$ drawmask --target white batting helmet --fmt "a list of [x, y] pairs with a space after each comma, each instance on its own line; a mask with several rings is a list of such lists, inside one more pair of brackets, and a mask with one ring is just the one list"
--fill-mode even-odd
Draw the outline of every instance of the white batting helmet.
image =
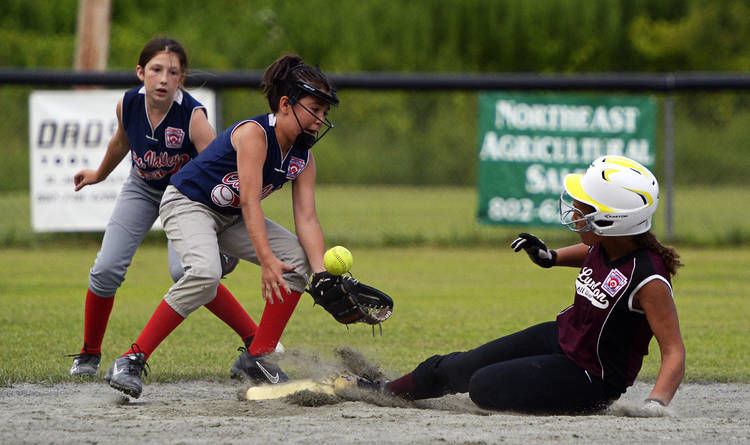
[[[564, 180], [564, 188], [560, 200], [560, 217], [563, 224], [575, 231], [592, 231], [599, 236], [612, 236], [635, 235], [650, 230], [652, 217], [658, 205], [659, 186], [655, 177], [646, 167], [631, 159], [621, 156], [604, 156], [594, 160], [585, 173], [567, 175]], [[566, 194], [575, 200], [587, 204], [596, 210], [592, 213], [585, 215], [564, 198]], [[578, 230], [573, 226], [581, 220], [587, 224]]]

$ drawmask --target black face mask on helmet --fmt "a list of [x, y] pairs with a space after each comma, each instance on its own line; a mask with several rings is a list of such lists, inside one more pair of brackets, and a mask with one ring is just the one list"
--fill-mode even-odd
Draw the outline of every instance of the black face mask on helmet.
[[[309, 96], [313, 96], [323, 100], [332, 106], [336, 106], [340, 103], [335, 91], [333, 88], [329, 94], [301, 80], [297, 80], [293, 88], [293, 92], [289, 99], [293, 113], [301, 130], [293, 143], [293, 147], [304, 150], [308, 150], [324, 136], [328, 131], [335, 126], [326, 117], [323, 121], [319, 118], [299, 101], [302, 97]], [[294, 109], [294, 105], [298, 105], [322, 124], [325, 128], [322, 134], [317, 133], [313, 135], [305, 131], [300, 122]]]

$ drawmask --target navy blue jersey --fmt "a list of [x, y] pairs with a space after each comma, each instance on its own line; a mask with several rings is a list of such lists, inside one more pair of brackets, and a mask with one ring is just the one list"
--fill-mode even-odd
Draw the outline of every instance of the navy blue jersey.
[[190, 138], [190, 122], [194, 111], [205, 107], [185, 91], [178, 89], [169, 110], [157, 127], [152, 129], [146, 110], [146, 96], [145, 87], [141, 86], [125, 92], [122, 103], [122, 122], [130, 144], [132, 163], [135, 172], [151, 186], [159, 190], [164, 190], [169, 183], [170, 177], [197, 155], [197, 151]]
[[643, 357], [648, 354], [648, 347], [652, 333], [644, 312], [633, 306], [634, 296], [645, 284], [655, 279], [663, 281], [671, 289], [669, 275], [660, 256], [647, 249], [640, 249], [615, 261], [610, 262], [603, 248], [599, 245], [591, 248], [576, 279], [576, 292], [573, 305], [561, 312], [557, 318], [560, 346], [567, 356], [590, 373], [621, 390], [633, 384], [642, 364]]
[[287, 181], [296, 179], [308, 164], [309, 151], [292, 147], [284, 157], [275, 135], [275, 114], [264, 114], [248, 120], [239, 121], [220, 133], [212, 143], [197, 156], [194, 160], [172, 177], [171, 183], [182, 193], [192, 200], [202, 203], [221, 214], [241, 214], [239, 181], [236, 150], [231, 141], [231, 137], [236, 128], [243, 124], [260, 126], [265, 131], [267, 154], [263, 169], [261, 200], [284, 185]]

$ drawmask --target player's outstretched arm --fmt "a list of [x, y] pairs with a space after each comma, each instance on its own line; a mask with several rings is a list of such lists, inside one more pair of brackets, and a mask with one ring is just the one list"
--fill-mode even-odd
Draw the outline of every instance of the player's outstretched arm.
[[658, 343], [661, 354], [661, 364], [656, 381], [646, 403], [669, 405], [684, 376], [685, 366], [685, 347], [681, 336], [676, 308], [668, 285], [660, 280], [653, 280], [642, 287], [636, 295], [637, 303], [643, 308], [652, 331]]
[[323, 258], [325, 247], [324, 236], [317, 216], [314, 192], [316, 169], [316, 165], [311, 151], [308, 165], [293, 183], [293, 190], [292, 194], [295, 229], [297, 235], [311, 266], [312, 272], [316, 273], [325, 270], [323, 263]]
[[588, 246], [581, 244], [570, 246], [555, 250], [548, 248], [546, 244], [539, 238], [529, 233], [520, 233], [510, 246], [516, 253], [523, 249], [534, 263], [544, 268], [549, 268], [555, 266], [568, 266], [579, 267], [582, 265], [588, 250]]
[[543, 268], [549, 268], [556, 265], [557, 255], [556, 251], [548, 248], [542, 240], [532, 234], [526, 233], [520, 233], [517, 238], [511, 244], [510, 246], [516, 253], [523, 249], [527, 254], [531, 261]]
[[283, 273], [295, 269], [277, 258], [272, 251], [267, 234], [261, 202], [262, 178], [262, 170], [266, 157], [266, 144], [265, 133], [261, 127], [253, 123], [249, 122], [237, 127], [231, 137], [232, 143], [236, 147], [238, 172], [241, 190], [240, 201], [243, 218], [249, 237], [254, 248], [261, 267], [262, 295], [267, 302], [273, 304], [275, 299], [283, 303], [282, 288], [287, 294], [292, 291], [283, 277]]
[[556, 266], [564, 266], [580, 268], [582, 266], [589, 249], [589, 246], [582, 243], [577, 244], [557, 249], [557, 259]]
[[118, 120], [118, 128], [109, 143], [105, 155], [100, 164], [98, 170], [85, 169], [80, 171], [74, 175], [74, 179], [75, 191], [78, 191], [87, 185], [95, 184], [106, 179], [128, 153], [130, 149], [130, 145], [122, 123], [121, 113], [122, 105], [122, 100], [117, 105], [116, 112]]

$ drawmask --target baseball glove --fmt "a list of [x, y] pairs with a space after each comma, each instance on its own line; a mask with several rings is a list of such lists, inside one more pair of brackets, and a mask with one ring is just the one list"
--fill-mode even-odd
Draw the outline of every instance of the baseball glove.
[[311, 282], [311, 288], [307, 290], [313, 297], [315, 303], [321, 306], [327, 311], [339, 322], [346, 325], [358, 322], [366, 323], [372, 325], [381, 323], [391, 316], [394, 304], [392, 299], [385, 293], [373, 287], [364, 284], [350, 276], [336, 276], [324, 271], [313, 275]]

